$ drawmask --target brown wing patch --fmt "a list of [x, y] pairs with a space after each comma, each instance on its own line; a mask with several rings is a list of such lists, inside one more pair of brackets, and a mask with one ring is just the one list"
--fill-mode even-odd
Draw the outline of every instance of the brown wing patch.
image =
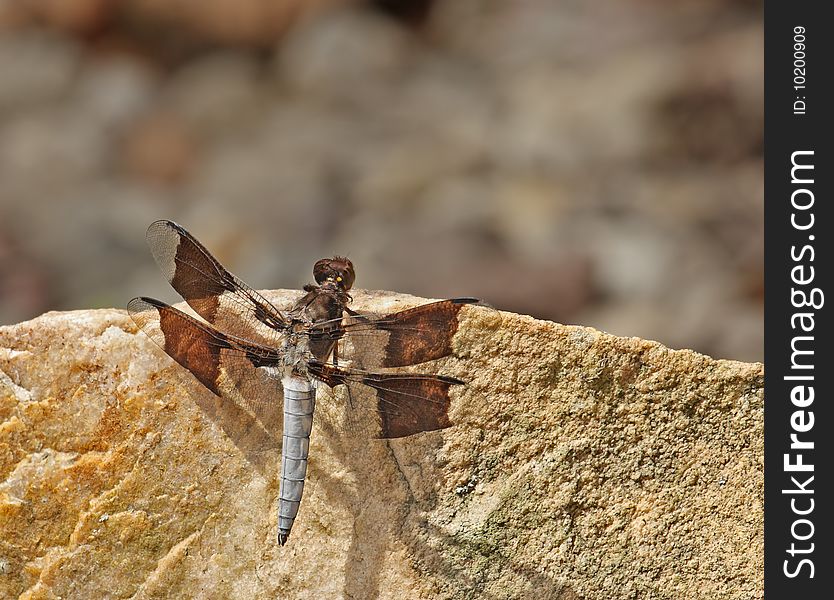
[[175, 289], [199, 315], [221, 331], [240, 338], [263, 344], [273, 343], [286, 323], [285, 318], [269, 301], [225, 269], [217, 259], [185, 229], [173, 222], [163, 220], [154, 222], [149, 228], [146, 236], [154, 258], [167, 279]]
[[381, 329], [391, 332], [385, 351], [385, 361], [383, 366], [388, 367], [417, 364], [449, 355], [452, 351], [451, 342], [458, 326], [457, 316], [464, 303], [447, 300], [421, 306], [391, 315], [381, 321]]
[[[377, 318], [354, 314], [343, 327], [343, 335], [350, 340], [357, 352], [362, 352], [363, 356], [361, 362], [364, 368], [410, 366], [447, 356], [452, 353], [452, 341], [458, 328], [458, 314], [464, 305], [479, 302], [473, 298], [461, 298], [439, 301]], [[359, 349], [370, 345], [375, 337], [379, 340], [374, 343], [380, 346], [379, 357], [372, 352]]]
[[168, 305], [150, 298], [135, 298], [127, 305], [130, 315], [140, 328], [175, 361], [187, 369], [206, 387], [216, 394], [220, 394], [219, 384], [220, 374], [220, 349], [230, 347], [226, 337], [218, 332], [211, 332], [200, 323]]
[[269, 349], [231, 338], [194, 319], [163, 302], [149, 298], [135, 298], [128, 305], [129, 314], [139, 327], [174, 360], [189, 371], [205, 388], [194, 385], [188, 389], [195, 401], [210, 419], [219, 425], [252, 464], [265, 476], [270, 476], [276, 465], [276, 457], [281, 447], [280, 435], [281, 423], [282, 389], [279, 381], [257, 367], [274, 365], [279, 356]]
[[223, 280], [223, 269], [218, 263], [190, 238], [179, 235], [179, 242], [175, 248], [173, 274], [169, 279], [172, 286], [188, 303], [195, 312], [211, 323], [216, 324], [219, 304], [219, 298], [224, 292], [229, 291]]
[[[374, 420], [378, 429], [369, 435], [381, 438], [397, 438], [448, 427], [452, 424], [448, 415], [450, 405], [449, 390], [452, 385], [459, 385], [464, 383], [454, 378], [436, 375], [403, 373], [399, 374], [374, 374], [335, 367], [315, 361], [309, 367], [310, 373], [331, 387], [346, 385], [350, 391], [349, 396], [360, 400], [364, 389], [372, 392], [374, 402], [369, 414], [361, 415], [361, 419]], [[359, 406], [357, 402], [350, 410], [361, 412], [368, 411], [367, 407]]]
[[382, 438], [399, 438], [421, 432], [442, 429], [451, 425], [448, 415], [450, 401], [448, 392], [451, 385], [462, 384], [459, 380], [438, 376], [381, 375], [378, 374], [364, 377], [363, 382], [377, 391], [377, 409], [379, 413]]

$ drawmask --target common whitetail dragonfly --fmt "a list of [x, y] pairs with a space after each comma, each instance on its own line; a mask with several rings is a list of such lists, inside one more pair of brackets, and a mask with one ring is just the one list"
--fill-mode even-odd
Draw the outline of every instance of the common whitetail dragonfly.
[[[305, 483], [317, 383], [348, 388], [348, 406], [353, 396], [372, 394], [373, 438], [396, 438], [449, 427], [449, 389], [465, 382], [449, 376], [383, 371], [389, 368], [415, 365], [450, 355], [461, 307], [478, 302], [475, 298], [458, 298], [434, 302], [384, 316], [363, 315], [349, 308], [355, 273], [351, 261], [340, 256], [318, 260], [312, 269], [316, 283], [303, 286], [306, 293], [288, 310], [282, 311], [227, 270], [187, 230], [172, 221], [160, 220], [151, 224], [146, 235], [153, 256], [170, 283], [205, 323], [159, 300], [138, 296], [126, 306], [134, 322], [160, 347], [211, 392], [208, 401], [198, 402], [208, 415], [222, 425], [239, 448], [253, 448], [276, 434], [269, 429], [278, 427], [279, 406], [283, 396], [283, 423], [278, 518], [278, 544], [286, 543], [299, 508]], [[352, 363], [350, 349], [362, 354], [361, 369]]]

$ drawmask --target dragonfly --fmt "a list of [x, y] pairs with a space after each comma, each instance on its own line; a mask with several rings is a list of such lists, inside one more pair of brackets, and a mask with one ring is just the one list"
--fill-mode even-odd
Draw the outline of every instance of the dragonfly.
[[[346, 387], [349, 426], [375, 438], [399, 438], [450, 427], [450, 389], [465, 383], [457, 378], [438, 374], [404, 372], [395, 368], [417, 365], [451, 355], [461, 309], [481, 301], [467, 297], [437, 301], [385, 315], [362, 314], [349, 307], [356, 272], [350, 259], [337, 256], [316, 261], [312, 271], [316, 283], [303, 286], [304, 293], [288, 310], [279, 310], [266, 298], [228, 271], [192, 234], [171, 220], [152, 222], [146, 235], [153, 257], [170, 284], [200, 318], [196, 318], [164, 302], [148, 297], [133, 298], [126, 307], [134, 323], [158, 346], [196, 379], [205, 395], [194, 398], [205, 413], [221, 427], [254, 464], [258, 464], [260, 451], [279, 435], [274, 429], [281, 428], [281, 447], [277, 542], [286, 545], [303, 498], [317, 389]], [[371, 398], [360, 411], [359, 397]]]

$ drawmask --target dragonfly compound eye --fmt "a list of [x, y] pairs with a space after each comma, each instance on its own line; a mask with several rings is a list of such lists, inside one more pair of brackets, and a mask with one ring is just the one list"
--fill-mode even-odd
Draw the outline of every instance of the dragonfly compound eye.
[[355, 280], [355, 275], [354, 268], [351, 261], [344, 257], [337, 256], [329, 259], [322, 259], [316, 262], [313, 269], [314, 276], [317, 283], [321, 284], [328, 280], [333, 281], [341, 285], [344, 290], [349, 290], [352, 286]]

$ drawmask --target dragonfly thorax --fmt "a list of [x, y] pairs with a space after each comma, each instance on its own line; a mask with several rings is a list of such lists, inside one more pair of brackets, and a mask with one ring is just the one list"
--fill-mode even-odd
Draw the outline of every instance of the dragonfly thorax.
[[290, 333], [286, 338], [282, 350], [282, 364], [286, 369], [298, 374], [306, 375], [307, 371], [307, 365], [313, 357], [309, 347], [309, 337], [301, 333]]

